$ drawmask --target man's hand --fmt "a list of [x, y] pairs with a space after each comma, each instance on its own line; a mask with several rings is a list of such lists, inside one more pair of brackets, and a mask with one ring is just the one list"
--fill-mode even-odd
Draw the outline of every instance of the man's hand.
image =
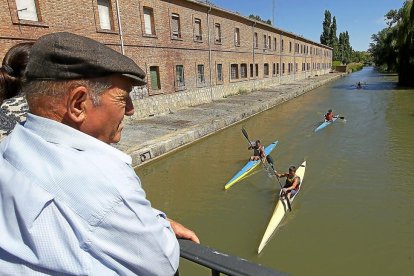
[[196, 243], [200, 244], [200, 242], [198, 238], [195, 233], [191, 230], [185, 227], [181, 224], [171, 219], [168, 219], [175, 234], [177, 238], [181, 238], [190, 240]]

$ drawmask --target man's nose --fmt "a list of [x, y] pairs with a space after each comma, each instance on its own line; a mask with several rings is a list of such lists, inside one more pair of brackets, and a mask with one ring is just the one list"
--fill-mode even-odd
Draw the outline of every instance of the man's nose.
[[131, 97], [128, 97], [125, 108], [125, 115], [128, 116], [132, 116], [134, 113], [134, 105], [133, 105]]

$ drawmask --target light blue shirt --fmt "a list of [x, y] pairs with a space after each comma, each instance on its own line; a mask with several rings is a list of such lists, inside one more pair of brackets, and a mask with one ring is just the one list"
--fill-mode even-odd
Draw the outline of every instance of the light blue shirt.
[[112, 147], [90, 136], [58, 122], [29, 114], [25, 125], [17, 125], [11, 134], [0, 143], [1, 156], [0, 161], [0, 275], [7, 275], [114, 275], [173, 275], [178, 267], [179, 259], [179, 245], [168, 221], [163, 213], [152, 208], [131, 165], [131, 157]]

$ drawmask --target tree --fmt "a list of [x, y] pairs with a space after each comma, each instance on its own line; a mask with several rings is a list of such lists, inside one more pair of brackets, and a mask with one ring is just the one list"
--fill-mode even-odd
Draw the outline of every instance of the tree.
[[398, 68], [399, 78], [399, 84], [405, 85], [414, 86], [414, 80], [412, 76], [414, 71], [414, 8], [413, 1], [406, 1], [403, 7], [400, 11], [401, 18], [397, 24], [397, 40], [399, 48], [399, 64]]
[[325, 45], [329, 45], [330, 44], [331, 34], [331, 14], [329, 10], [325, 10], [325, 18], [322, 24], [323, 24], [323, 32], [320, 37], [320, 43]]
[[249, 18], [254, 19], [254, 20], [259, 21], [266, 24], [271, 25], [272, 23], [270, 19], [266, 20], [263, 20], [260, 16], [251, 14], [250, 13]]
[[382, 67], [389, 71], [397, 70], [399, 77], [399, 83], [403, 85], [414, 86], [414, 79], [412, 75], [414, 71], [414, 9], [413, 0], [407, 0], [399, 10], [391, 10], [384, 16], [388, 26], [376, 34], [372, 35], [372, 42], [369, 50], [372, 55], [374, 61], [377, 66]]
[[330, 30], [329, 40], [329, 44], [326, 44], [329, 46], [333, 48], [333, 59], [336, 60], [340, 60], [339, 41], [337, 36], [336, 35], [337, 28], [336, 19], [334, 15], [332, 22]]

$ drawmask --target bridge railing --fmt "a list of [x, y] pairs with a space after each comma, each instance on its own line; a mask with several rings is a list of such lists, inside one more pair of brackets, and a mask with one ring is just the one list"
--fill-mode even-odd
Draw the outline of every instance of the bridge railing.
[[237, 276], [239, 275], [270, 276], [287, 275], [284, 273], [267, 268], [259, 264], [253, 263], [241, 258], [229, 255], [199, 244], [194, 243], [188, 240], [179, 239], [180, 249], [181, 247], [180, 256], [183, 258], [200, 265], [211, 269], [213, 276], [217, 276], [221, 273], [228, 275], [233, 275]]

